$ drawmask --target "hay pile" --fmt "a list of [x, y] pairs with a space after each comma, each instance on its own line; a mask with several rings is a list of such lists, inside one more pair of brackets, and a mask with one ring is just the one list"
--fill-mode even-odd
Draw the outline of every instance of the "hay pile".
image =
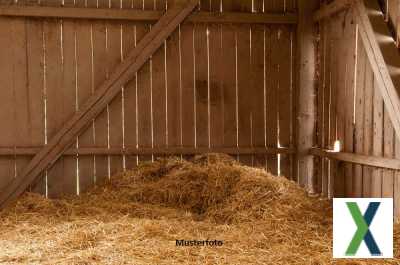
[[[99, 186], [80, 196], [49, 200], [35, 194], [27, 193], [14, 205], [0, 214], [0, 264], [274, 264], [278, 265], [361, 264], [400, 264], [400, 259], [384, 261], [335, 262], [331, 260], [331, 206], [329, 201], [310, 198], [296, 184], [282, 178], [274, 177], [261, 170], [239, 165], [228, 156], [211, 154], [197, 157], [191, 162], [177, 159], [160, 160], [153, 163], [143, 163], [137, 169], [115, 178], [109, 183]], [[224, 244], [220, 247], [178, 247], [174, 244], [176, 239], [195, 240], [222, 240]], [[395, 249], [400, 250], [400, 230], [396, 228]]]

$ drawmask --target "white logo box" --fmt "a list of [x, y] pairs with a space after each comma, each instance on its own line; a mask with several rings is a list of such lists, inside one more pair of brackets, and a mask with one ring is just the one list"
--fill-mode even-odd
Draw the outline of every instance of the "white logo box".
[[[360, 259], [368, 259], [372, 258], [376, 259], [383, 258], [393, 258], [393, 198], [333, 198], [333, 258]], [[347, 202], [356, 202], [363, 216], [370, 202], [381, 202], [369, 228], [382, 254], [381, 256], [372, 256], [363, 240], [355, 256], [346, 256], [346, 251], [357, 230], [357, 226], [347, 206]]]

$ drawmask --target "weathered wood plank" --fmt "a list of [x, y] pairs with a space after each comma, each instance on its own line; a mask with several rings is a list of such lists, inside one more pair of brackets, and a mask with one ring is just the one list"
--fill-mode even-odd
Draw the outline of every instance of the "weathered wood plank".
[[[119, 9], [95, 8], [81, 8], [53, 7], [19, 6], [13, 5], [11, 6], [0, 6], [0, 16], [33, 17], [63, 18], [80, 19], [91, 19], [95, 20], [99, 19], [110, 20], [122, 20], [140, 22], [146, 21], [149, 22], [155, 22], [161, 18], [164, 11]], [[276, 14], [270, 13], [257, 13], [225, 12], [223, 13], [197, 12], [187, 18], [186, 23], [221, 23], [270, 24], [297, 24], [297, 15], [294, 13]]]
[[383, 168], [395, 170], [400, 170], [400, 160], [398, 159], [388, 158], [380, 156], [366, 155], [352, 153], [340, 152], [334, 152], [327, 150], [315, 148], [310, 149], [310, 154], [315, 156], [324, 157], [335, 160], [346, 162], [373, 167], [379, 168]]

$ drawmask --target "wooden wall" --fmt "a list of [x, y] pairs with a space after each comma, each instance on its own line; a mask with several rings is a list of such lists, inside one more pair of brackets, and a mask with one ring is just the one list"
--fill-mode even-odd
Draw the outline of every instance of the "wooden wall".
[[[317, 94], [318, 110], [316, 146], [331, 150], [335, 141], [340, 140], [343, 152], [391, 158], [400, 158], [400, 142], [395, 135], [393, 127], [385, 108], [384, 104], [362, 42], [359, 36], [357, 22], [349, 9], [319, 23], [320, 36], [319, 47], [319, 84]], [[400, 215], [400, 172], [386, 169], [332, 161], [322, 158], [317, 158], [318, 170], [318, 188], [325, 195], [340, 197], [394, 197], [396, 217]]]
[[[52, 197], [65, 193], [79, 193], [95, 183], [109, 179], [112, 175], [135, 166], [140, 162], [155, 159], [152, 150], [180, 147], [205, 148], [211, 151], [218, 147], [241, 148], [294, 147], [295, 98], [296, 93], [293, 70], [295, 63], [295, 26], [252, 24], [194, 24], [184, 23], [179, 28], [152, 57], [130, 82], [124, 85], [118, 95], [76, 140], [74, 146], [76, 150], [88, 149], [121, 150], [112, 156], [111, 152], [63, 155], [43, 176], [32, 189]], [[0, 156], [0, 189], [6, 187], [21, 171], [33, 156], [32, 152], [23, 153], [22, 148], [42, 147], [85, 101], [114, 68], [151, 28], [151, 23], [92, 20], [15, 18], [0, 17], [0, 119], [2, 126], [0, 137], [0, 148], [11, 150], [10, 154]], [[17, 4], [69, 7], [118, 8], [142, 10], [165, 10], [168, 6], [167, 0], [86, 0], [43, 0], [39, 1], [19, 0]], [[295, 12], [295, 0], [267, 1], [201, 0], [199, 10], [214, 12], [234, 11], [241, 12], [271, 12], [276, 13]], [[281, 174], [293, 179], [294, 157], [288, 154], [250, 154], [238, 155], [237, 159], [248, 165], [265, 167], [274, 174]], [[123, 150], [128, 148], [150, 150], [149, 154], [137, 155], [123, 155]]]

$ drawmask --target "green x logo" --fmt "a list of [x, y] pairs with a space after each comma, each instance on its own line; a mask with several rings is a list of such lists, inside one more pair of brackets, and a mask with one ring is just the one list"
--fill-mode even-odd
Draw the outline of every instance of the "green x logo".
[[346, 251], [346, 256], [355, 256], [360, 246], [363, 241], [365, 242], [372, 256], [381, 256], [382, 254], [369, 228], [371, 224], [373, 219], [375, 216], [381, 202], [371, 202], [368, 207], [363, 217], [360, 210], [356, 202], [346, 202], [347, 206], [352, 216], [354, 221], [357, 226], [357, 230], [353, 237], [351, 242]]

